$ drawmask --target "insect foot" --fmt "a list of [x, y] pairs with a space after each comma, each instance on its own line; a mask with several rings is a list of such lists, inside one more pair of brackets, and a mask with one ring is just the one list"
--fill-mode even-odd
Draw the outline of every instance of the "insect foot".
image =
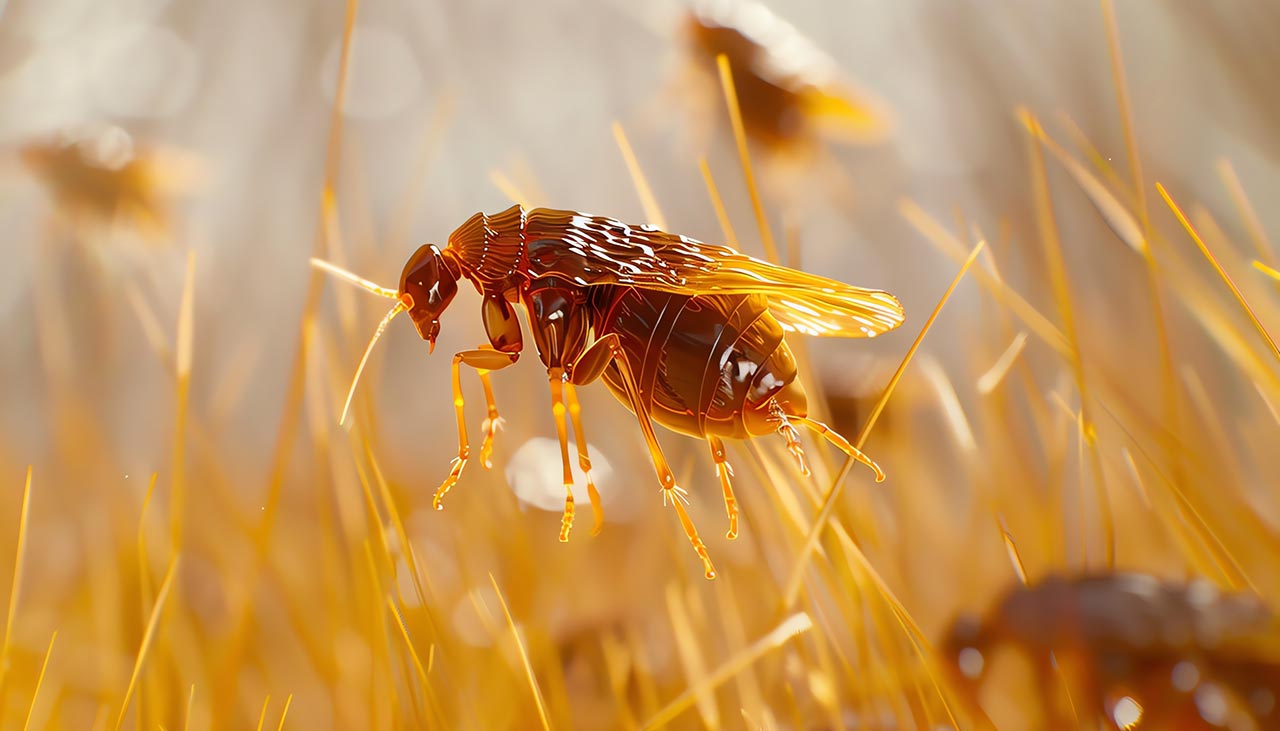
[[437, 490], [432, 501], [433, 508], [438, 511], [443, 509], [442, 499], [457, 482], [469, 459], [469, 447], [465, 447], [460, 450], [458, 456], [451, 462], [451, 471]]

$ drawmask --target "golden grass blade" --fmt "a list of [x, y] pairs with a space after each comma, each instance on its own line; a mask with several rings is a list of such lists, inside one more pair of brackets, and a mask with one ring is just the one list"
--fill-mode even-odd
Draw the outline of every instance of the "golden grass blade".
[[612, 125], [613, 135], [623, 157], [649, 223], [660, 229], [666, 230], [666, 222], [653, 191], [648, 182], [620, 122], [614, 121]]
[[1261, 322], [1253, 309], [1232, 279], [1218, 261], [1182, 210], [1175, 202], [1162, 184], [1157, 183], [1156, 188], [1201, 252], [1210, 263], [1229, 288], [1277, 360], [1280, 361], [1280, 348]]
[[941, 363], [936, 358], [924, 357], [920, 361], [921, 368], [935, 395], [956, 442], [967, 455], [975, 455], [979, 450], [970, 421], [960, 401], [958, 393]]
[[531, 200], [505, 173], [497, 169], [492, 169], [488, 175], [490, 180], [501, 193], [514, 203], [530, 208]]
[[1001, 526], [1001, 531], [1002, 539], [1012, 566], [1018, 579], [1024, 586], [1028, 586], [1028, 575], [1012, 534], [1005, 528]]
[[1273, 268], [1258, 260], [1254, 260], [1252, 263], [1253, 268], [1254, 268], [1265, 275], [1277, 281], [1280, 281], [1280, 271]]
[[187, 428], [192, 361], [194, 344], [194, 311], [195, 253], [192, 249], [187, 256], [185, 280], [179, 309], [176, 342], [175, 418], [173, 436], [172, 476], [170, 498], [171, 540], [174, 552], [181, 551], [186, 515], [186, 470]]
[[[671, 620], [671, 629], [675, 637], [677, 651], [688, 682], [693, 683], [698, 679], [706, 676], [706, 664], [702, 650], [698, 645], [696, 635], [688, 608], [680, 594], [679, 586], [674, 583], [668, 585], [666, 595], [669, 616]], [[695, 695], [695, 704], [704, 725], [708, 728], [719, 728], [721, 720], [714, 696], [711, 688], [702, 688]]]
[[194, 682], [190, 687], [184, 715], [184, 720], [183, 731], [189, 731], [193, 705], [194, 701], [195, 685]]
[[933, 689], [941, 701], [953, 727], [959, 727], [930, 658], [934, 655], [934, 651], [927, 637], [899, 599], [861, 549], [838, 522], [833, 524], [833, 530], [847, 556], [852, 559], [856, 568], [861, 570], [861, 574], [869, 579], [874, 587], [890, 608], [896, 622], [910, 641], [914, 652], [924, 667]]
[[314, 267], [329, 273], [349, 283], [353, 284], [381, 297], [395, 300], [399, 298], [399, 294], [396, 290], [380, 286], [349, 271], [322, 259], [314, 257], [310, 259], [310, 264]]
[[779, 253], [768, 223], [751, 162], [741, 110], [728, 57], [720, 53], [717, 58], [719, 77], [727, 107], [741, 164], [764, 249], [765, 257], [770, 263], [780, 263]]
[[1028, 131], [1049, 150], [1074, 180], [1108, 226], [1120, 240], [1140, 255], [1149, 257], [1150, 249], [1144, 228], [1098, 178], [1057, 143], [1037, 124], [1028, 124]]
[[153, 643], [159, 622], [179, 566], [179, 556], [175, 555], [171, 560], [159, 590], [141, 641], [132, 672], [115, 726], [116, 731], [121, 729], [149, 651]]
[[[12, 631], [18, 600], [20, 595], [24, 571], [26, 540], [29, 518], [30, 497], [33, 472], [32, 466], [28, 466], [25, 479], [21, 504], [15, 555], [15, 560], [9, 605], [6, 617], [3, 645], [0, 645], [0, 698], [2, 700], [9, 663], [9, 653], [12, 643]], [[4, 702], [0, 700], [0, 709]]]
[[27, 731], [30, 727], [31, 721], [34, 715], [37, 701], [39, 697], [39, 692], [42, 686], [54, 647], [58, 632], [55, 630], [52, 634], [38, 677], [26, 718], [23, 727], [23, 731]]
[[494, 576], [490, 572], [489, 577], [497, 597], [505, 619], [513, 637], [533, 695], [541, 725], [544, 731], [548, 731], [552, 728], [543, 696], [523, 640], [510, 612], [509, 608]]
[[976, 386], [979, 393], [987, 395], [993, 392], [1003, 380], [1024, 348], [1027, 341], [1028, 335], [1026, 331], [1019, 331], [1010, 344], [992, 366], [977, 379]]
[[268, 694], [264, 700], [257, 726], [257, 731], [263, 731], [266, 714], [270, 700], [270, 695]]
[[1223, 158], [1218, 161], [1217, 168], [1220, 176], [1231, 197], [1260, 256], [1267, 261], [1277, 262], [1276, 253], [1256, 212], [1250, 201], [1236, 172], [1229, 160]]
[[[847, 476], [856, 461], [848, 457], [826, 494], [804, 543], [798, 552], [783, 591], [783, 607], [793, 607], [799, 594], [805, 570], [827, 524], [830, 520]], [[854, 444], [859, 450], [863, 447], [871, 431], [919, 346], [964, 276], [985, 246], [985, 241], [980, 241], [972, 250], [925, 323], [887, 384], [884, 392], [871, 411]]]
[[642, 724], [641, 728], [647, 731], [664, 727], [695, 703], [698, 696], [712, 691], [750, 666], [770, 651], [781, 646], [794, 637], [812, 629], [813, 623], [808, 614], [801, 612], [789, 616], [770, 632], [728, 659], [710, 673], [698, 679], [687, 689]]
[[739, 246], [736, 235], [711, 171], [705, 158], [699, 158], [699, 168], [710, 197], [716, 217], [725, 237], [724, 244], [736, 250]]
[[283, 731], [288, 712], [292, 702], [293, 694], [288, 694], [277, 728], [277, 731]]
[[134, 283], [130, 282], [125, 285], [124, 293], [139, 322], [145, 337], [160, 360], [167, 365], [173, 361], [173, 355], [161, 324], [152, 307], [147, 303], [145, 298]]
[[426, 670], [413, 643], [402, 615], [393, 598], [388, 595], [386, 602], [388, 608], [395, 620], [396, 625], [400, 632], [401, 637], [408, 651], [413, 666], [424, 693], [428, 692], [430, 684]]
[[1150, 229], [1150, 222], [1141, 159], [1134, 129], [1132, 107], [1121, 52], [1118, 25], [1113, 0], [1100, 0], [1105, 23], [1110, 62], [1131, 173], [1133, 177], [1133, 186], [1137, 199], [1138, 212], [1144, 234]]
[[1073, 355], [1069, 360], [1072, 372], [1081, 401], [1080, 424], [1082, 443], [1087, 445], [1094, 488], [1098, 496], [1098, 505], [1102, 520], [1105, 566], [1114, 568], [1115, 556], [1114, 520], [1111, 516], [1105, 474], [1097, 445], [1091, 412], [1091, 396], [1084, 368], [1071, 292], [1040, 142], [1045, 136], [1039, 122], [1027, 108], [1020, 108], [1018, 117], [1031, 133], [1029, 142], [1032, 180], [1037, 222], [1044, 248], [1052, 287], [1066, 337], [1073, 346]]
[[[385, 508], [391, 521], [415, 590], [420, 606], [430, 606], [422, 578], [423, 573], [420, 569], [410, 536], [374, 452], [372, 443], [366, 438], [362, 438], [362, 448]], [[378, 529], [383, 546], [389, 546], [382, 521], [378, 520], [376, 510], [369, 495], [371, 517], [378, 522]]]
[[397, 301], [380, 322], [369, 342], [364, 352], [353, 377], [340, 417], [339, 424], [345, 424], [359, 381], [374, 347], [390, 323], [395, 317], [406, 309], [403, 302]]
[[152, 579], [149, 562], [149, 558], [146, 541], [146, 518], [159, 474], [153, 472], [146, 491], [139, 516], [137, 535], [138, 567], [139, 575], [139, 588], [141, 592], [141, 600], [140, 604], [144, 617], [150, 609]]
[[176, 343], [176, 368], [179, 378], [189, 377], [191, 371], [194, 342], [194, 297], [195, 275], [195, 250], [189, 250], [187, 256], [184, 283], [180, 304]]
[[387, 239], [393, 245], [399, 245], [409, 238], [416, 213], [421, 207], [432, 159], [441, 146], [445, 131], [449, 127], [456, 105], [455, 89], [447, 88], [437, 94], [429, 123], [424, 131], [412, 176], [390, 218]]
[[[1000, 304], [1004, 306], [1028, 327], [1029, 331], [1064, 357], [1073, 357], [1074, 347], [1060, 330], [1024, 298], [1002, 280], [993, 276], [981, 268], [974, 270], [974, 276], [992, 295]], [[962, 263], [967, 255], [960, 243], [914, 201], [904, 199], [899, 202], [900, 213], [928, 240], [944, 253], [958, 263]]]
[[1104, 407], [1103, 411], [1111, 417], [1115, 426], [1123, 432], [1135, 449], [1144, 459], [1173, 497], [1177, 506], [1187, 519], [1187, 524], [1192, 527], [1198, 537], [1202, 540], [1215, 563], [1219, 566], [1230, 587], [1237, 590], [1247, 586], [1253, 592], [1260, 595], [1256, 585], [1244, 570], [1242, 565], [1226, 545], [1213, 527], [1183, 489], [1160, 470], [1159, 465], [1143, 447], [1141, 443], [1118, 418]]
[[[324, 261], [324, 267], [317, 264], [318, 260], [313, 260], [311, 264], [366, 289], [376, 286], [340, 266], [348, 260], [347, 250], [335, 192], [328, 187], [322, 191], [321, 217], [325, 239], [330, 256], [335, 262]], [[349, 338], [355, 329], [357, 310], [354, 291], [346, 287], [337, 287], [334, 292], [341, 332]], [[378, 294], [384, 289], [377, 287]]]

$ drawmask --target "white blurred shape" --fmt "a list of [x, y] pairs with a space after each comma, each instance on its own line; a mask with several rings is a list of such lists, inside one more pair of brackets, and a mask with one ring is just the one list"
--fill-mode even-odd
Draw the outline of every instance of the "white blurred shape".
[[[522, 502], [542, 510], [559, 513], [564, 509], [565, 492], [562, 480], [563, 469], [558, 440], [544, 437], [533, 437], [520, 446], [508, 461], [506, 476], [511, 489]], [[616, 523], [620, 516], [608, 509], [616, 504], [616, 486], [611, 478], [614, 472], [610, 462], [593, 446], [588, 443], [588, 452], [592, 465], [592, 475], [606, 510], [606, 519]], [[570, 458], [574, 481], [573, 493], [578, 506], [589, 505], [586, 475], [579, 467], [575, 449], [570, 443]], [[578, 515], [584, 514], [580, 506]], [[589, 519], [589, 507], [586, 513]]]
[[190, 46], [169, 29], [157, 27], [133, 26], [115, 32], [106, 44], [91, 80], [94, 96], [100, 108], [111, 114], [141, 118], [155, 118], [172, 116], [184, 109], [194, 93], [198, 74], [198, 63]]
[[87, 141], [92, 157], [104, 167], [113, 170], [119, 170], [129, 163], [134, 157], [134, 148], [133, 141], [129, 134], [119, 127], [109, 126], [96, 136]]
[[976, 679], [981, 676], [985, 663], [985, 659], [979, 650], [971, 647], [965, 648], [959, 653], [958, 659], [959, 669], [964, 676], [971, 679]]
[[1114, 707], [1112, 715], [1114, 721], [1119, 728], [1124, 729], [1134, 728], [1141, 720], [1143, 713], [1142, 706], [1135, 700], [1127, 695], [1118, 700]]
[[[402, 110], [419, 95], [422, 85], [422, 75], [417, 61], [403, 37], [387, 30], [357, 26], [352, 32], [346, 94], [341, 111], [350, 118], [377, 119], [389, 117]], [[326, 100], [331, 104], [335, 99], [339, 66], [342, 52], [342, 38], [340, 34], [328, 47], [322, 67], [322, 87]]]

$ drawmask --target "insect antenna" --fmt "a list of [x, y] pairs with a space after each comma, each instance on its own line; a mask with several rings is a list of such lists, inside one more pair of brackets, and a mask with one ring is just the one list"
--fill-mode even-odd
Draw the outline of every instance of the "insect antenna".
[[395, 290], [380, 286], [353, 273], [329, 262], [318, 258], [312, 258], [310, 261], [313, 266], [329, 273], [370, 292], [389, 299], [399, 299], [399, 293]]
[[398, 301], [384, 317], [373, 334], [363, 354], [352, 380], [343, 408], [339, 423], [344, 425], [358, 383], [370, 355], [376, 343], [382, 335], [391, 321], [399, 314], [407, 309], [404, 302]]
[[360, 378], [375, 345], [393, 319], [399, 314], [406, 311], [412, 307], [412, 301], [406, 293], [403, 297], [396, 290], [385, 288], [331, 263], [317, 258], [311, 258], [311, 265], [370, 292], [397, 301], [378, 325], [363, 354], [352, 380], [344, 405], [339, 423], [344, 425]]

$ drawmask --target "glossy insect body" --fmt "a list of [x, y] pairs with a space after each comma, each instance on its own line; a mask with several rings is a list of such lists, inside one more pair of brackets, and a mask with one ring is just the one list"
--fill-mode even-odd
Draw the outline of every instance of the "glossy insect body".
[[[772, 398], [786, 405], [789, 415], [806, 416], [804, 392], [796, 378], [794, 359], [777, 321], [768, 313], [766, 297], [755, 295], [730, 295], [693, 297], [625, 288], [610, 288], [601, 298], [605, 306], [597, 324], [600, 333], [617, 333], [623, 350], [636, 368], [638, 385], [652, 418], [670, 429], [703, 439], [709, 436], [742, 439], [768, 434], [776, 430], [767, 406]], [[625, 387], [615, 367], [604, 372], [604, 380], [616, 397], [627, 403]]]
[[[1107, 574], [1074, 578], [1053, 577], [1031, 587], [1012, 590], [982, 621], [964, 617], [953, 626], [945, 650], [966, 681], [978, 681], [987, 660], [1003, 648], [1013, 648], [1026, 656], [1034, 670], [1047, 727], [1078, 727], [1073, 717], [1116, 725], [1140, 708], [1143, 722], [1136, 727], [1149, 729], [1276, 728], [1280, 719], [1280, 622], [1254, 594], [1222, 593], [1203, 579], [1182, 585], [1139, 574]], [[1132, 705], [1128, 713], [1116, 707], [1126, 696]], [[1064, 687], [1071, 700], [1062, 703], [1058, 689]]]
[[726, 247], [710, 245], [643, 226], [566, 211], [514, 207], [495, 215], [476, 214], [451, 235], [447, 247], [422, 246], [403, 269], [399, 290], [392, 292], [319, 262], [345, 278], [398, 301], [369, 344], [400, 311], [408, 312], [420, 335], [434, 346], [442, 314], [456, 293], [458, 279], [469, 279], [482, 296], [482, 318], [489, 344], [454, 355], [452, 381], [461, 449], [450, 473], [436, 493], [435, 505], [456, 482], [470, 457], [458, 368], [464, 363], [479, 370], [489, 407], [480, 459], [487, 464], [499, 418], [487, 375], [518, 360], [524, 337], [514, 307], [523, 306], [541, 362], [546, 367], [560, 442], [567, 498], [560, 538], [566, 541], [574, 518], [568, 428], [572, 421], [579, 464], [586, 471], [597, 531], [603, 520], [594, 484], [575, 389], [599, 379], [637, 415], [665, 496], [672, 503], [710, 578], [715, 570], [682, 504], [685, 493], [676, 483], [651, 426], [651, 420], [707, 441], [722, 484], [732, 538], [737, 532], [737, 512], [722, 438], [746, 438], [777, 432], [807, 472], [795, 425], [812, 429], [883, 476], [872, 461], [824, 425], [809, 418], [785, 331], [868, 338], [900, 324], [902, 309], [890, 294], [851, 286], [753, 259]]

